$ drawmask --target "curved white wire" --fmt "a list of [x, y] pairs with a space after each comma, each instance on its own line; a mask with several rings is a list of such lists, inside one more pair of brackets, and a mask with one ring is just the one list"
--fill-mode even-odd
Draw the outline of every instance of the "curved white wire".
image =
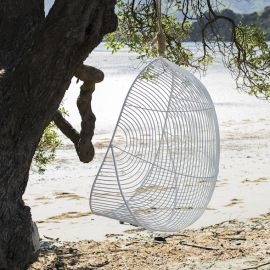
[[154, 231], [177, 231], [188, 226], [197, 220], [205, 210], [211, 198], [217, 178], [219, 165], [220, 148], [219, 129], [214, 105], [207, 91], [200, 81], [192, 74], [163, 58], [159, 57], [146, 66], [135, 80], [130, 89], [123, 106], [110, 144], [92, 187], [90, 198], [90, 206], [93, 213], [141, 226]]

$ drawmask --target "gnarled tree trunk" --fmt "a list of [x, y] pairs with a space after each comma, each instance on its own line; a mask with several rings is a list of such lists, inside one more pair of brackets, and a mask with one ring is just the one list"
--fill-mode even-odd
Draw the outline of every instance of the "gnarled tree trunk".
[[54, 5], [47, 17], [44, 16], [44, 4], [42, 0], [0, 0], [0, 137], [0, 269], [25, 269], [33, 258], [34, 247], [32, 222], [30, 208], [24, 204], [22, 197], [26, 188], [32, 159], [36, 148], [45, 128], [54, 116], [73, 76], [79, 69], [86, 57], [101, 41], [104, 35], [115, 30], [117, 22], [114, 12], [115, 0], [56, 0]]

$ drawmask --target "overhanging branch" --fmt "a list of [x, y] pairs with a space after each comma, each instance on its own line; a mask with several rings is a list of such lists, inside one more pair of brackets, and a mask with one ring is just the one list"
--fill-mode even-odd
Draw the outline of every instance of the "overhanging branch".
[[91, 103], [92, 99], [92, 94], [95, 89], [95, 84], [101, 82], [104, 78], [103, 72], [95, 68], [90, 66], [83, 65], [76, 71], [75, 75], [78, 79], [84, 82], [81, 87], [80, 94], [77, 101], [77, 105], [82, 119], [81, 125], [81, 129], [80, 133], [64, 118], [60, 111], [57, 111], [54, 116], [53, 120], [58, 128], [61, 130], [64, 135], [72, 141], [76, 149], [79, 158], [82, 162], [87, 163], [91, 161], [94, 157], [95, 151], [92, 142], [92, 138], [94, 134], [95, 122], [96, 118], [92, 111]]
[[80, 137], [80, 135], [74, 127], [63, 117], [62, 113], [58, 110], [55, 114], [53, 118], [53, 120], [56, 125], [66, 137], [70, 139], [74, 144], [75, 146], [78, 144]]

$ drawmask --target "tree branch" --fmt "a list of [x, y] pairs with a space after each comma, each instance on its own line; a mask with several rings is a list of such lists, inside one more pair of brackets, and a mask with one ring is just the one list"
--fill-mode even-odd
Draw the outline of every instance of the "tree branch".
[[74, 129], [72, 125], [63, 117], [62, 113], [58, 110], [55, 114], [53, 118], [53, 120], [56, 125], [66, 137], [70, 139], [74, 144], [76, 146], [78, 143], [80, 138], [80, 134], [78, 133], [76, 129]]
[[95, 89], [95, 84], [100, 82], [103, 80], [104, 76], [103, 72], [95, 68], [90, 66], [82, 65], [75, 74], [76, 77], [84, 82], [81, 87], [80, 94], [77, 101], [77, 105], [82, 119], [81, 126], [81, 131], [79, 134], [72, 126], [62, 115], [58, 110], [54, 116], [53, 120], [62, 133], [72, 141], [76, 149], [79, 158], [82, 162], [86, 163], [91, 162], [93, 158], [95, 153], [94, 148], [92, 142], [92, 138], [94, 134], [95, 122], [96, 118], [92, 111], [91, 103], [92, 99], [92, 94]]

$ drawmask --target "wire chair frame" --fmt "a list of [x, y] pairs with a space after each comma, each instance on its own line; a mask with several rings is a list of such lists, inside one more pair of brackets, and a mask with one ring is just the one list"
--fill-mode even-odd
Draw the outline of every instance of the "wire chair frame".
[[171, 232], [178, 231], [194, 223], [204, 212], [212, 196], [219, 170], [220, 142], [218, 123], [214, 105], [210, 96], [203, 84], [192, 74], [163, 58], [159, 57], [155, 59], [142, 70], [133, 83], [128, 93], [124, 103], [110, 143], [102, 163], [93, 184], [90, 196], [90, 208], [93, 213], [140, 226], [152, 231], [158, 231]]

